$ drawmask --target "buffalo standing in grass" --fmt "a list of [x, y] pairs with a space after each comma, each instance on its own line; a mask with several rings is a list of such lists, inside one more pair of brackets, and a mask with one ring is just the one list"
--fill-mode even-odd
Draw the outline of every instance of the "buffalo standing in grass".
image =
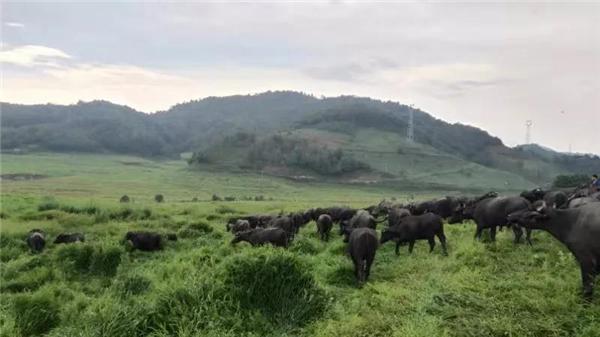
[[580, 266], [581, 272], [584, 298], [588, 300], [592, 299], [594, 278], [600, 273], [600, 203], [596, 203], [585, 205], [579, 208], [562, 210], [550, 207], [542, 203], [533, 210], [515, 213], [508, 216], [514, 221], [518, 221], [529, 228], [544, 230], [548, 232], [567, 247], [575, 257]]
[[378, 244], [377, 232], [373, 229], [369, 228], [356, 228], [351, 230], [348, 241], [347, 252], [353, 262], [355, 275], [357, 282], [361, 284], [367, 281], [369, 277], [372, 264], [374, 260]]
[[226, 231], [230, 231], [234, 234], [238, 233], [239, 232], [246, 231], [252, 229], [249, 220], [238, 219], [232, 223], [228, 223], [226, 226]]
[[160, 234], [151, 232], [127, 232], [125, 236], [125, 240], [129, 242], [134, 249], [145, 251], [153, 251], [162, 250], [163, 246], [162, 236]]
[[329, 234], [332, 228], [333, 224], [333, 222], [331, 218], [328, 214], [321, 214], [318, 218], [316, 222], [317, 227], [317, 231], [322, 241], [328, 241], [329, 239]]
[[62, 233], [57, 236], [53, 244], [68, 243], [85, 242], [85, 238], [83, 234], [79, 233]]
[[386, 220], [385, 219], [378, 221], [366, 210], [358, 210], [354, 216], [351, 219], [340, 222], [340, 235], [344, 235], [345, 237], [344, 241], [347, 242], [350, 233], [352, 229], [361, 228], [367, 228], [376, 229], [377, 224]]
[[32, 229], [28, 234], [27, 239], [26, 237], [26, 242], [29, 248], [34, 252], [41, 252], [44, 248], [46, 243], [45, 236], [45, 232], [39, 229]]
[[410, 216], [405, 217], [398, 223], [384, 230], [381, 237], [381, 244], [391, 240], [396, 242], [395, 254], [399, 255], [399, 248], [402, 243], [409, 242], [409, 253], [412, 253], [414, 246], [416, 240], [428, 240], [430, 247], [430, 252], [432, 252], [435, 246], [435, 237], [436, 235], [441, 243], [443, 254], [447, 256], [446, 238], [444, 233], [443, 222], [442, 218], [438, 215], [431, 213], [427, 213], [422, 215]]
[[268, 243], [278, 247], [287, 247], [289, 242], [288, 237], [288, 233], [284, 230], [280, 228], [256, 228], [246, 231], [237, 233], [233, 240], [232, 239], [231, 244], [235, 244], [239, 242], [244, 241], [249, 243], [253, 246], [259, 246]]

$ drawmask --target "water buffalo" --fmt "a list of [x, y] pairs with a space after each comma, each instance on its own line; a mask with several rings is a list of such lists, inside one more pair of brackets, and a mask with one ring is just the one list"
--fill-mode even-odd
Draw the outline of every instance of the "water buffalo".
[[372, 264], [374, 260], [378, 244], [377, 232], [373, 229], [369, 228], [356, 228], [351, 231], [348, 239], [347, 252], [353, 262], [356, 280], [360, 284], [366, 282], [369, 277]]
[[45, 232], [39, 229], [32, 229], [28, 234], [27, 239], [26, 237], [26, 242], [29, 248], [34, 252], [40, 252], [44, 249], [46, 241], [45, 240]]
[[328, 241], [329, 237], [329, 234], [332, 228], [333, 223], [331, 217], [327, 214], [321, 214], [318, 218], [316, 222], [317, 227], [317, 231], [322, 241]]
[[409, 216], [402, 218], [401, 222], [384, 230], [381, 237], [381, 244], [391, 240], [396, 242], [395, 252], [399, 255], [399, 248], [402, 243], [409, 242], [409, 253], [412, 253], [414, 245], [416, 240], [428, 240], [430, 247], [430, 253], [435, 248], [435, 236], [437, 236], [441, 243], [443, 254], [447, 256], [446, 239], [443, 228], [443, 220], [439, 215], [431, 213], [426, 213], [422, 215]]
[[340, 207], [334, 206], [336, 207], [330, 207], [326, 209], [326, 214], [330, 215], [334, 223], [341, 223], [339, 222], [350, 220], [357, 212], [357, 210], [355, 209], [350, 208], [346, 207]]
[[344, 220], [340, 222], [340, 235], [344, 234], [344, 228], [360, 228], [365, 227], [369, 228], [376, 229], [377, 223], [381, 222], [386, 220], [377, 221], [368, 211], [364, 210], [358, 210], [352, 218], [348, 220]]
[[[486, 198], [470, 205], [466, 207], [463, 213], [465, 218], [473, 218], [477, 226], [475, 237], [480, 241], [483, 229], [490, 229], [490, 239], [495, 242], [497, 227], [507, 226], [510, 225], [507, 218], [509, 214], [521, 210], [528, 209], [531, 205], [529, 201], [522, 197], [500, 197]], [[513, 242], [518, 243], [523, 234], [522, 228], [518, 225], [511, 225], [515, 237]]]
[[476, 204], [483, 200], [496, 197], [499, 195], [495, 192], [489, 192], [481, 196], [469, 199], [470, 198], [462, 198], [463, 201], [456, 205], [452, 211], [452, 215], [449, 217], [448, 224], [462, 223], [466, 219], [473, 219], [473, 212]]
[[578, 208], [570, 209], [555, 209], [543, 203], [541, 205], [530, 211], [509, 215], [512, 217], [519, 217], [519, 221], [529, 228], [544, 230], [548, 232], [567, 247], [575, 257], [580, 266], [582, 278], [583, 290], [584, 299], [591, 300], [593, 293], [593, 285], [594, 279], [600, 272], [600, 228], [600, 203], [592, 203]]
[[246, 231], [252, 229], [252, 228], [249, 221], [247, 220], [242, 219], [238, 219], [233, 223], [228, 223], [226, 226], [227, 231], [231, 231], [234, 234], [242, 231]]
[[237, 220], [245, 220], [249, 223], [251, 228], [262, 227], [267, 227], [269, 223], [274, 217], [275, 216], [267, 215], [246, 215], [248, 216], [235, 217], [229, 218], [227, 221], [227, 225], [236, 223]]
[[544, 198], [546, 192], [540, 188], [535, 188], [535, 189], [527, 191], [523, 191], [520, 195], [522, 197], [526, 199], [531, 203], [533, 203]]
[[85, 242], [85, 238], [83, 234], [79, 233], [71, 233], [67, 234], [63, 233], [64, 234], [59, 234], [54, 241], [54, 244], [66, 243]]
[[127, 232], [125, 236], [125, 240], [131, 243], [132, 247], [139, 250], [146, 251], [152, 251], [161, 250], [163, 247], [162, 237], [160, 234], [152, 232]]
[[284, 230], [280, 228], [256, 228], [246, 231], [237, 233], [233, 240], [232, 239], [231, 244], [235, 244], [239, 242], [244, 241], [249, 243], [253, 246], [257, 246], [262, 245], [266, 243], [270, 243], [274, 246], [281, 247], [287, 247], [288, 243], [288, 233]]
[[595, 193], [584, 197], [580, 197], [572, 199], [569, 200], [567, 204], [567, 208], [577, 208], [590, 203], [600, 202], [600, 193]]
[[530, 191], [525, 191], [520, 194], [520, 196], [526, 199], [531, 203], [541, 200], [545, 200], [546, 204], [551, 205], [556, 208], [562, 208], [567, 206], [568, 198], [567, 194], [563, 191], [559, 190], [545, 191], [540, 188], [537, 188]]

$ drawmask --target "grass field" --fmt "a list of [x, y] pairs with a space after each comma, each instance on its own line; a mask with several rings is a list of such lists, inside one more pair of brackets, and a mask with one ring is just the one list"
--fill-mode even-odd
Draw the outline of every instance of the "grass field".
[[[364, 207], [385, 197], [426, 198], [442, 192], [408, 192], [377, 186], [306, 184], [256, 175], [188, 170], [183, 161], [156, 162], [126, 156], [33, 154], [29, 155], [2, 155], [2, 174], [37, 174], [47, 177], [36, 180], [2, 181], [0, 247], [0, 336], [324, 336], [600, 336], [600, 298], [588, 305], [581, 303], [579, 271], [573, 257], [555, 240], [543, 232], [534, 232], [534, 247], [513, 244], [510, 232], [501, 232], [496, 243], [473, 241], [474, 224], [446, 225], [450, 256], [443, 257], [438, 246], [430, 255], [426, 242], [419, 242], [410, 256], [405, 246], [396, 257], [392, 243], [379, 248], [369, 282], [359, 289], [354, 282], [351, 262], [344, 254], [344, 243], [336, 234], [327, 244], [317, 239], [314, 222], [303, 228], [289, 249], [253, 248], [244, 243], [232, 247], [230, 234], [225, 231], [225, 218], [236, 214], [301, 210], [309, 207], [342, 204]], [[163, 251], [152, 253], [130, 251], [121, 242], [125, 232], [138, 229], [178, 233], [179, 241], [168, 243]], [[60, 246], [49, 243], [42, 254], [30, 254], [23, 240], [30, 228], [46, 229], [51, 242], [59, 232], [85, 232], [87, 243]], [[263, 195], [271, 201], [210, 202], [212, 194], [240, 197]], [[126, 193], [134, 202], [122, 205], [117, 200]], [[164, 194], [165, 203], [153, 203], [154, 194]]]

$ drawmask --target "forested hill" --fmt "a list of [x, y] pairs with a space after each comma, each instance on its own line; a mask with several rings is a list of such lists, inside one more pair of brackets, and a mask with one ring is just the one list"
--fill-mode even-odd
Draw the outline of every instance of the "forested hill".
[[[2, 103], [1, 126], [1, 145], [3, 151], [29, 151], [33, 150], [124, 153], [145, 156], [177, 156], [182, 152], [206, 150], [230, 136], [243, 131], [263, 138], [280, 132], [302, 129], [324, 130], [338, 134], [356, 135], [359, 130], [370, 129], [405, 136], [410, 107], [401, 104], [351, 96], [320, 98], [295, 92], [281, 91], [250, 95], [205, 98], [176, 105], [170, 109], [152, 114], [145, 114], [130, 108], [103, 101], [83, 102], [72, 105], [22, 105]], [[469, 162], [516, 173], [533, 181], [545, 180], [547, 175], [562, 172], [579, 172], [600, 171], [600, 158], [588, 156], [569, 156], [557, 153], [550, 155], [526, 148], [508, 148], [497, 138], [480, 129], [460, 124], [449, 124], [419, 110], [414, 110], [415, 138], [417, 143]], [[383, 141], [381, 151], [403, 152], [400, 148], [388, 149]]]

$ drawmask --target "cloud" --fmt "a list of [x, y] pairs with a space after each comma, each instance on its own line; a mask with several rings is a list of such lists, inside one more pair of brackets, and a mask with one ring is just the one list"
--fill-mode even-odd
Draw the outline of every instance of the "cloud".
[[40, 66], [57, 67], [59, 60], [71, 59], [71, 56], [60, 50], [44, 46], [36, 45], [25, 45], [16, 47], [6, 50], [0, 51], [0, 63], [4, 63], [27, 67]]
[[24, 28], [25, 26], [24, 24], [17, 22], [6, 22], [3, 24], [7, 27], [14, 28]]

